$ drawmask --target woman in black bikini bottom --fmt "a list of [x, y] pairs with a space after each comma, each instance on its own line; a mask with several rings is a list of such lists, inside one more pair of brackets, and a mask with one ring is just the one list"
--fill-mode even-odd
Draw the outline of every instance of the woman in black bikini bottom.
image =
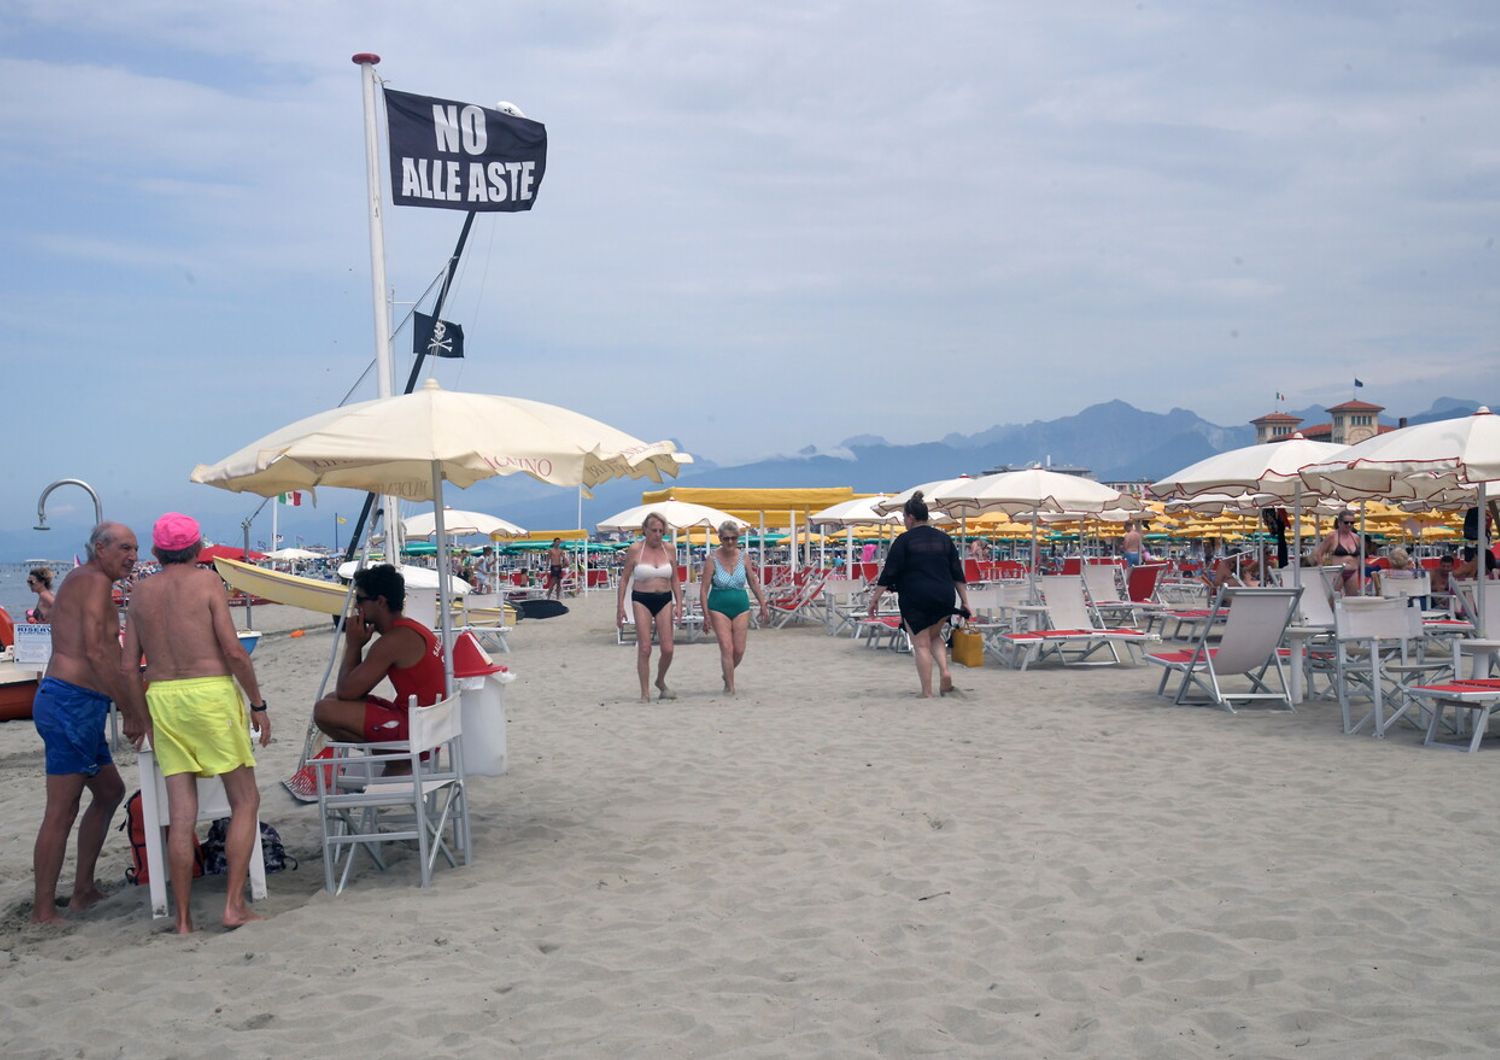
[[672, 602], [674, 595], [670, 592], [644, 592], [632, 589], [631, 598], [634, 603], [638, 603], [647, 608], [653, 618], [657, 616], [664, 607]]

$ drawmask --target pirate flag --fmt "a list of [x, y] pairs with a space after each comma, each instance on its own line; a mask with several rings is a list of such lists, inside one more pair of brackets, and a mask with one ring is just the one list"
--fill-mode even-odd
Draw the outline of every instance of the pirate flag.
[[425, 352], [428, 356], [447, 358], [464, 358], [462, 326], [418, 312], [414, 314], [414, 353], [420, 354]]

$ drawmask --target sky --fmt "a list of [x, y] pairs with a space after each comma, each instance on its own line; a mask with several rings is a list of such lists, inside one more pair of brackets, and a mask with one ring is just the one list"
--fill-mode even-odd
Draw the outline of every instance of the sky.
[[[547, 176], [531, 213], [481, 215], [444, 316], [465, 326], [469, 358], [430, 370], [444, 386], [552, 401], [726, 464], [872, 432], [902, 443], [1063, 415], [1114, 397], [1156, 412], [1180, 405], [1222, 425], [1289, 408], [1363, 397], [1403, 412], [1499, 390], [1500, 6], [1492, 3], [884, 3], [446, 3], [0, 0], [0, 325], [11, 446], [0, 472], [0, 531], [29, 527], [42, 485], [79, 476], [99, 488], [107, 511], [142, 526], [170, 507], [234, 528], [257, 502], [186, 482], [189, 471], [293, 420], [339, 403], [371, 362], [374, 346], [360, 82], [351, 54], [374, 50], [390, 88], [488, 105], [509, 99], [549, 129]], [[461, 213], [404, 207], [386, 209], [387, 270], [400, 317], [436, 276], [456, 239]], [[87, 511], [82, 492], [63, 489], [48, 507], [63, 521]], [[411, 337], [396, 336], [403, 379]], [[374, 397], [373, 375], [353, 395]]]

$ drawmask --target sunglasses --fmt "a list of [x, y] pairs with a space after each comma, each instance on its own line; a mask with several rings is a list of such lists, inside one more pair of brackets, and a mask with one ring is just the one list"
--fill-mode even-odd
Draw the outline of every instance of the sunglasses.
[[361, 604], [371, 602], [374, 598], [357, 594], [356, 594], [353, 601], [357, 604]]

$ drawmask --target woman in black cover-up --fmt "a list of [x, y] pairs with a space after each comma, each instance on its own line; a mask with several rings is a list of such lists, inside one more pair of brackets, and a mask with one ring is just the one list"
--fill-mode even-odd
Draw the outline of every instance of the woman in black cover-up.
[[968, 600], [963, 567], [956, 547], [948, 535], [928, 525], [929, 510], [918, 490], [902, 509], [907, 530], [893, 542], [869, 605], [869, 615], [874, 616], [885, 590], [894, 589], [898, 594], [902, 621], [910, 634], [923, 698], [932, 697], [932, 662], [937, 661], [941, 676], [940, 690], [945, 694], [953, 689], [947, 655], [941, 638], [945, 623], [954, 611], [955, 589], [962, 602], [961, 614], [968, 616]]

